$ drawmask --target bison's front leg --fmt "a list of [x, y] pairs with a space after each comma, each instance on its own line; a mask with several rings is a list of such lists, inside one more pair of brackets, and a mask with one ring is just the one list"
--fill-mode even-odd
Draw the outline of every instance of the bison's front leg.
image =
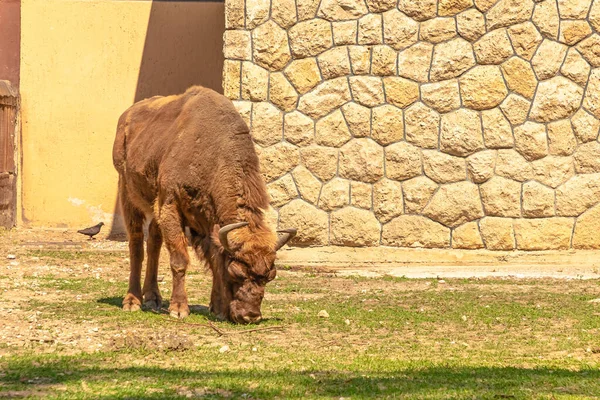
[[189, 257], [187, 249], [187, 241], [179, 212], [174, 204], [168, 204], [161, 207], [159, 218], [159, 225], [162, 233], [163, 239], [170, 254], [170, 263], [173, 279], [173, 290], [170, 302], [169, 310], [172, 317], [179, 318], [186, 318], [189, 314], [189, 309], [187, 296], [185, 288], [185, 277], [189, 261]]

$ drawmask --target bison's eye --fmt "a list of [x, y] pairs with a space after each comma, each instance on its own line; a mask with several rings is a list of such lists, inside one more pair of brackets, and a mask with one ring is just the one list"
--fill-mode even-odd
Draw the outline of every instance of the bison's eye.
[[270, 269], [266, 275], [258, 275], [253, 277], [253, 279], [257, 284], [261, 285], [265, 285], [274, 279], [275, 279], [276, 275], [276, 270], [274, 267]]
[[247, 277], [246, 270], [245, 272], [245, 267], [240, 263], [233, 261], [229, 264], [228, 268], [228, 272], [231, 278], [237, 281], [244, 281]]

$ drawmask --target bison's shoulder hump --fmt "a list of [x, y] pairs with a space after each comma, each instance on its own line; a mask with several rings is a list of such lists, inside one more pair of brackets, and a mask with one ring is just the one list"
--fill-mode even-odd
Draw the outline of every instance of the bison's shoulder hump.
[[194, 87], [187, 90], [186, 108], [185, 112], [192, 113], [198, 116], [213, 126], [215, 132], [220, 131], [226, 132], [230, 134], [240, 134], [249, 132], [249, 128], [231, 101], [224, 96], [210, 89], [199, 87]]

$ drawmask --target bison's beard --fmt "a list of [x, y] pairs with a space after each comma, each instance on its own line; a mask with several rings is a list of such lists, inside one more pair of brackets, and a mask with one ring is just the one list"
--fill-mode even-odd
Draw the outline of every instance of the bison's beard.
[[233, 295], [233, 300], [230, 304], [230, 318], [233, 322], [245, 324], [248, 323], [258, 323], [261, 319], [261, 311], [260, 311], [262, 300], [264, 296], [264, 285], [260, 285], [251, 281], [246, 281], [241, 285], [234, 285]]
[[242, 283], [233, 282], [226, 271], [215, 273], [213, 270], [213, 285], [211, 295], [210, 310], [219, 320], [228, 320], [235, 323], [245, 324], [259, 322], [261, 318], [260, 308], [264, 294], [264, 286], [249, 280]]
[[217, 271], [213, 270], [213, 282], [211, 294], [211, 299], [209, 309], [219, 320], [230, 320], [230, 305], [233, 299], [233, 293], [224, 276], [225, 272], [221, 270]]

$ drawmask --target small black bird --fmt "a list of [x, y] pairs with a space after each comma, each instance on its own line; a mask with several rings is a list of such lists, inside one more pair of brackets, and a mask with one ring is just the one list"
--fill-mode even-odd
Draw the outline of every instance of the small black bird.
[[80, 230], [77, 231], [78, 233], [89, 236], [90, 240], [95, 239], [92, 237], [96, 235], [100, 232], [101, 228], [104, 224], [103, 222], [98, 223], [100, 224], [95, 225], [95, 226]]

